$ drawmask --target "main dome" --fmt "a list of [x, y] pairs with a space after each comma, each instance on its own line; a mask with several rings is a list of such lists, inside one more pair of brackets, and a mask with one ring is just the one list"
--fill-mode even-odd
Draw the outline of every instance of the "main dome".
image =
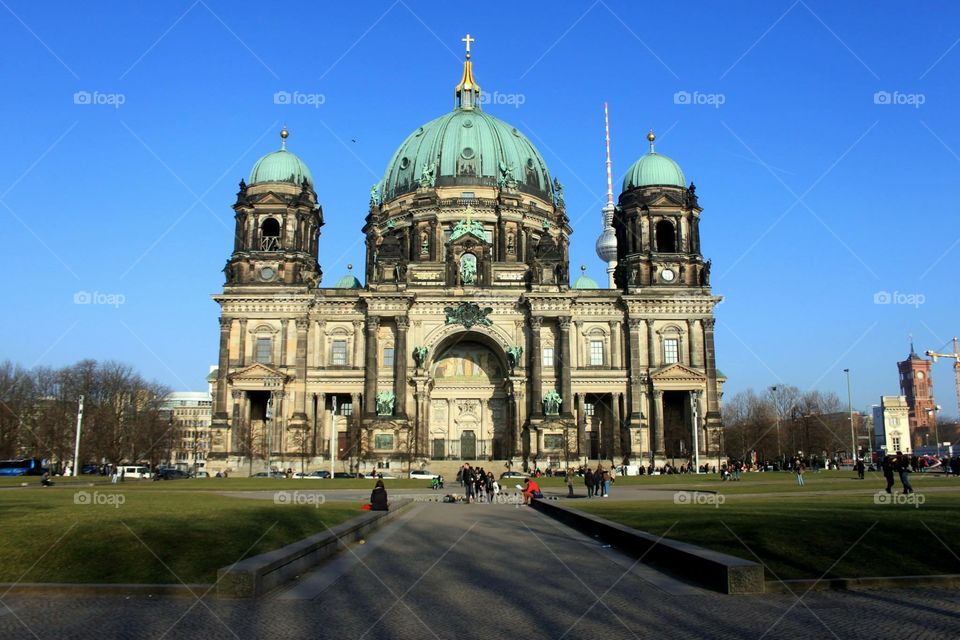
[[541, 155], [529, 140], [513, 126], [480, 110], [482, 102], [480, 88], [472, 76], [472, 65], [468, 50], [463, 76], [455, 91], [456, 105], [454, 110], [419, 127], [402, 142], [389, 163], [379, 190], [383, 202], [388, 202], [402, 195], [416, 190], [423, 183], [438, 187], [450, 186], [457, 187], [483, 186], [500, 187], [512, 183], [520, 191], [552, 202], [553, 189], [548, 169]]

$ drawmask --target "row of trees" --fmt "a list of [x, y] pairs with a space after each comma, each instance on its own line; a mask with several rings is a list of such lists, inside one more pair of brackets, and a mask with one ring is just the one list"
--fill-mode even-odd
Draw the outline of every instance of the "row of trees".
[[36, 457], [65, 464], [73, 460], [79, 397], [84, 396], [84, 408], [80, 463], [160, 462], [168, 459], [175, 434], [168, 411], [163, 410], [162, 401], [169, 391], [162, 384], [146, 380], [127, 364], [84, 360], [73, 365], [60, 368], [39, 367], [27, 369], [10, 362], [0, 363], [0, 459]]

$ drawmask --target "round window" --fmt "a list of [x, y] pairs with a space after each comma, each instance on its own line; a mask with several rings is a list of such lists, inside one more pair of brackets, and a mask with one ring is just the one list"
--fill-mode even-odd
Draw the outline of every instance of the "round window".
[[461, 125], [465, 128], [470, 128], [474, 125], [471, 119], [465, 119]]
[[475, 153], [473, 149], [469, 147], [467, 147], [462, 150], [461, 155], [464, 159], [471, 159], [474, 157]]
[[400, 169], [404, 170], [408, 168], [410, 164], [410, 160], [406, 157], [402, 157], [400, 161]]
[[265, 281], [269, 281], [273, 280], [276, 274], [275, 270], [271, 267], [267, 266], [263, 266], [259, 271], [259, 276], [261, 280]]

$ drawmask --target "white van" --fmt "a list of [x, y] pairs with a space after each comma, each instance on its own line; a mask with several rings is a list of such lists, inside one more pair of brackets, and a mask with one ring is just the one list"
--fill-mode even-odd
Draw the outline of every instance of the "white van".
[[119, 469], [123, 478], [126, 479], [148, 479], [152, 477], [152, 475], [148, 467], [140, 466], [121, 466]]

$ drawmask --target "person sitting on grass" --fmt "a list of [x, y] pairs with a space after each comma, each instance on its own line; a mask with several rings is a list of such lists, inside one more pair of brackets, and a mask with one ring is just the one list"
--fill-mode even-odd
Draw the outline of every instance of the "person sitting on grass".
[[543, 496], [540, 486], [533, 478], [528, 478], [524, 487], [523, 488], [523, 505], [529, 505], [531, 498], [542, 498]]
[[376, 481], [376, 483], [371, 495], [370, 501], [371, 507], [371, 511], [388, 511], [388, 496], [382, 479]]
[[53, 486], [53, 482], [50, 480], [50, 476], [49, 471], [45, 470], [42, 476], [41, 485], [45, 487]]

